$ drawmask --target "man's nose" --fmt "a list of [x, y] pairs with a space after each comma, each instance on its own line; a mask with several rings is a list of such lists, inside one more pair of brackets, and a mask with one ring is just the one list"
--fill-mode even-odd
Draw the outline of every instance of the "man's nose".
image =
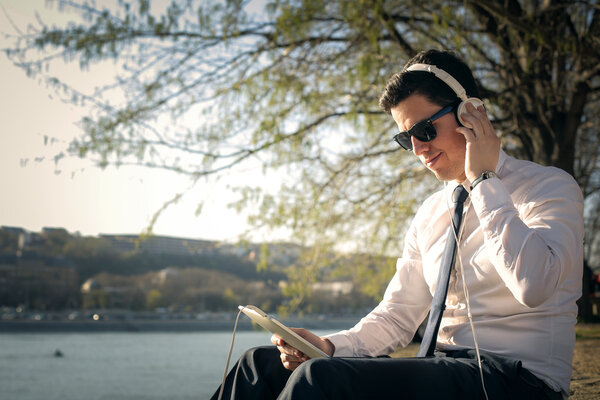
[[429, 142], [424, 142], [417, 139], [413, 136], [411, 136], [412, 145], [413, 147], [413, 151], [414, 155], [419, 156], [429, 148]]

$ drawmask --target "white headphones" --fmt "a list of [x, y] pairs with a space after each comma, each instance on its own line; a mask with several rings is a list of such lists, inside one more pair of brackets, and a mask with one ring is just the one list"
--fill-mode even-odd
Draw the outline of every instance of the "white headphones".
[[476, 108], [483, 104], [482, 100], [474, 97], [467, 98], [466, 91], [460, 83], [447, 72], [433, 65], [416, 63], [410, 66], [406, 71], [423, 71], [432, 73], [439, 79], [448, 85], [456, 94], [461, 100], [461, 102], [458, 107], [456, 114], [461, 124], [468, 128], [472, 128], [472, 125], [461, 118], [461, 114], [466, 111], [465, 108], [467, 103], [471, 104]]

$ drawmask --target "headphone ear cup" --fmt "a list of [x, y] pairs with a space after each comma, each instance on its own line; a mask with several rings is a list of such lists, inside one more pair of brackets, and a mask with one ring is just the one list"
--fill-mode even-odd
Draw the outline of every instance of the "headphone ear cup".
[[482, 105], [483, 105], [483, 101], [477, 98], [472, 97], [467, 99], [460, 103], [457, 109], [456, 113], [460, 124], [470, 129], [472, 126], [471, 124], [465, 121], [461, 118], [461, 114], [466, 113], [466, 106], [469, 102], [471, 104], [476, 108], [477, 108]]

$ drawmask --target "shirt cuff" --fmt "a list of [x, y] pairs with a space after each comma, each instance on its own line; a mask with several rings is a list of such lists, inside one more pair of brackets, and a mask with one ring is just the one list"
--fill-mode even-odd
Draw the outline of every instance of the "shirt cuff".
[[347, 336], [347, 331], [343, 331], [325, 336], [323, 336], [332, 342], [335, 347], [335, 350], [333, 356], [336, 357], [350, 357], [354, 356], [352, 350], [352, 346], [351, 342]]

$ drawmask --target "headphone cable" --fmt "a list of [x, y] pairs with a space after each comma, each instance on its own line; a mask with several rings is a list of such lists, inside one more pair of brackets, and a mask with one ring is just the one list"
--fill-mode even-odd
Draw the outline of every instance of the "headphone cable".
[[[473, 322], [470, 304], [468, 289], [466, 283], [465, 276], [460, 247], [460, 241], [462, 238], [466, 223], [466, 215], [467, 215], [471, 205], [470, 197], [469, 196], [463, 215], [463, 222], [460, 227], [457, 235], [452, 223], [452, 217], [450, 230], [451, 229], [454, 235], [456, 242], [456, 249], [457, 251], [456, 256], [459, 262], [463, 289], [467, 311], [467, 315], [472, 333], [474, 341], [481, 383], [484, 394], [486, 400], [489, 400], [484, 380], [480, 354], [478, 342], [475, 329]], [[446, 200], [447, 210], [450, 217], [451, 217], [450, 207]]]
[[[240, 310], [237, 315], [235, 321], [234, 327], [232, 335], [232, 340], [228, 354], [224, 373], [219, 393], [218, 400], [221, 400], [223, 394], [225, 382], [229, 366], [234, 345], [236, 332], [239, 318], [242, 311]], [[236, 370], [236, 375], [237, 373], [237, 369], [239, 369], [240, 365], [239, 361]]]

